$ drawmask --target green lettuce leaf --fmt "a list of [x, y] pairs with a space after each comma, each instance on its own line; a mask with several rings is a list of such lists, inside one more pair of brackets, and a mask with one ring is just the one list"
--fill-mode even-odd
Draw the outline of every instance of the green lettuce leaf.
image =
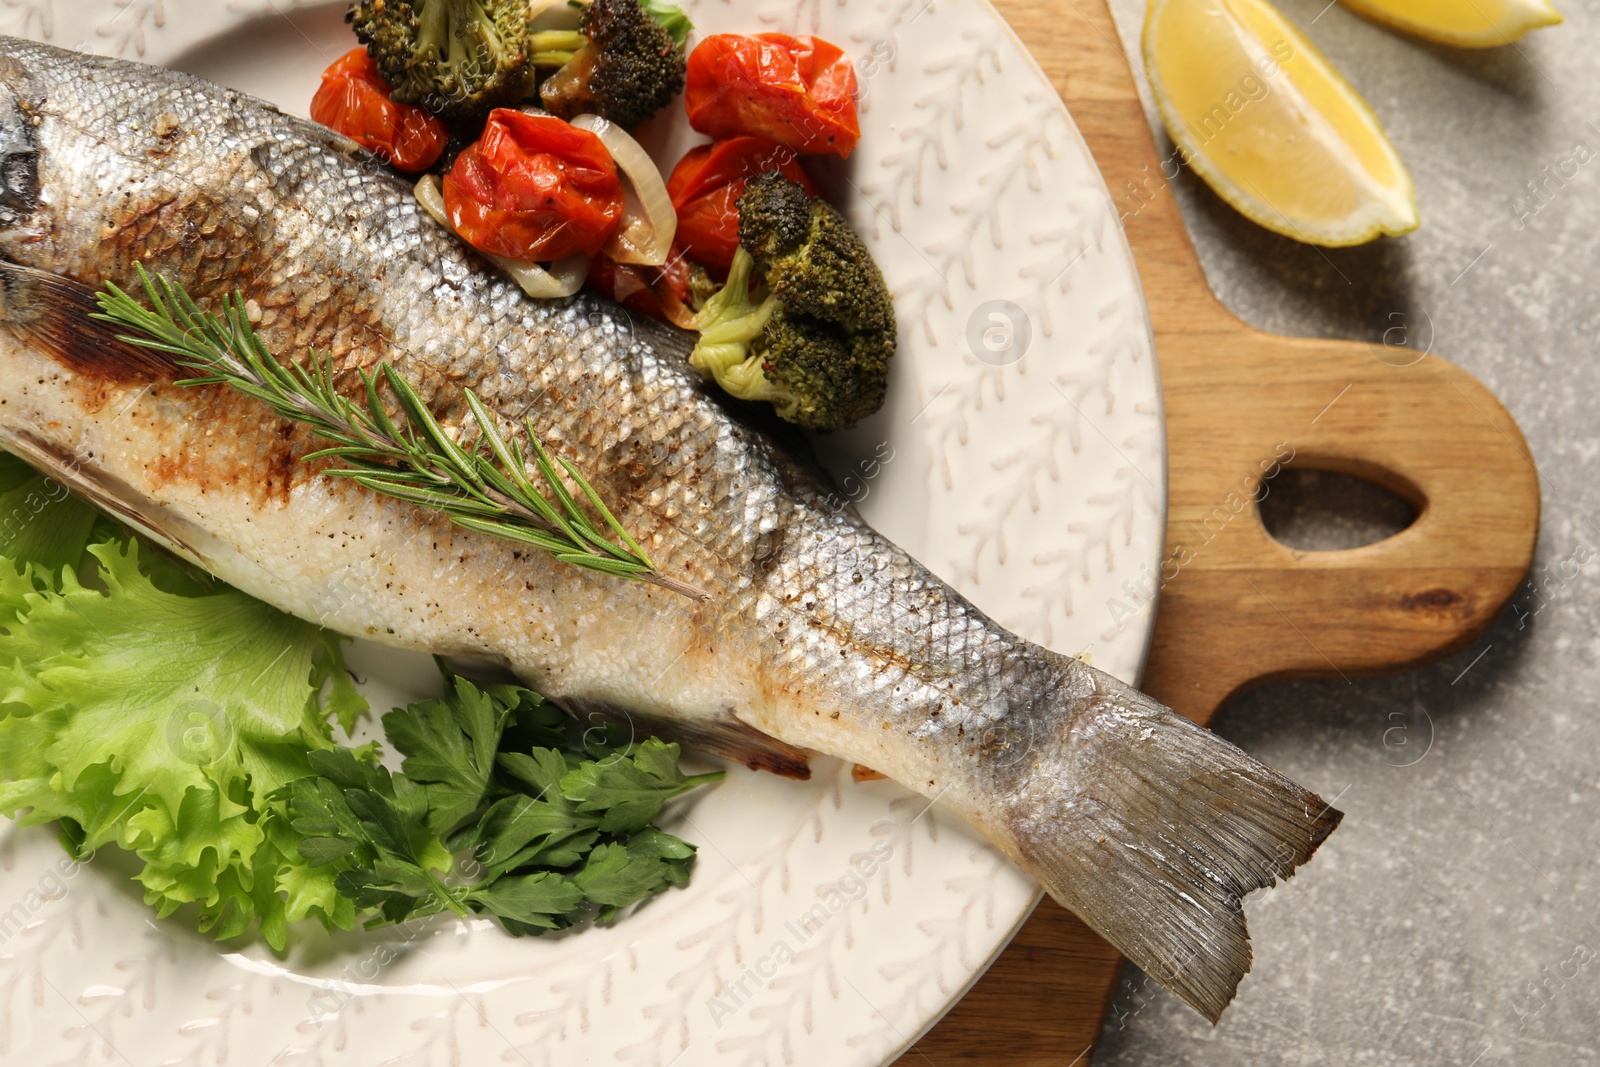
[[[386, 736], [403, 757], [400, 775], [376, 765], [376, 745], [353, 748], [334, 743], [333, 722], [348, 732], [367, 707], [344, 666], [339, 638], [257, 601], [138, 539], [18, 461], [0, 452], [0, 813], [30, 824], [57, 822], [66, 848], [81, 859], [110, 844], [135, 853], [146, 901], [164, 918], [178, 912], [221, 939], [258, 931], [278, 951], [285, 947], [290, 923], [309, 918], [346, 930], [365, 917], [369, 926], [442, 911], [493, 914], [515, 936], [566, 928], [588, 916], [609, 923], [624, 908], [688, 880], [696, 849], [650, 825], [669, 800], [722, 775], [684, 775], [677, 746], [651, 738], [637, 745], [621, 726], [592, 726], [579, 736], [566, 715], [530, 689], [452, 679], [449, 696], [396, 709], [382, 718]], [[457, 871], [452, 851], [471, 850], [473, 866]]]
[[82, 558], [99, 515], [94, 509], [72, 497], [60, 482], [36, 471], [21, 460], [0, 452], [0, 555], [8, 559], [28, 561], [46, 570], [54, 570], [66, 564], [78, 565]]
[[[69, 562], [53, 568], [50, 561], [75, 555], [60, 532], [43, 558], [0, 559], [0, 812], [30, 824], [61, 820], [66, 838], [82, 856], [110, 843], [131, 851], [144, 863], [136, 877], [160, 915], [194, 904], [199, 926], [227, 938], [259, 924], [266, 941], [282, 950], [288, 922], [308, 916], [345, 928], [354, 922], [354, 906], [337, 895], [331, 872], [311, 870], [296, 851], [300, 837], [267, 798], [292, 781], [313, 774], [309, 753], [334, 747], [330, 717], [348, 726], [365, 705], [348, 681], [337, 637], [218, 583], [201, 581], [123, 532], [89, 545], [82, 572], [94, 574], [91, 588]], [[65, 504], [54, 501], [31, 520], [86, 536], [80, 525], [68, 525]]]

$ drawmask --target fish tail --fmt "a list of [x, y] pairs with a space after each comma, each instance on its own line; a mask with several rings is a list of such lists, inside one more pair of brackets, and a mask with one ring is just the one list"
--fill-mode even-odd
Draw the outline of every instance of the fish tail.
[[1096, 676], [1096, 691], [1045, 744], [1032, 744], [1004, 828], [1020, 864], [1041, 881], [1048, 892], [1159, 983], [1216, 1023], [1253, 961], [1241, 902], [1245, 895], [1291, 875], [1338, 825], [1343, 813], [1228, 742], [1108, 677]]

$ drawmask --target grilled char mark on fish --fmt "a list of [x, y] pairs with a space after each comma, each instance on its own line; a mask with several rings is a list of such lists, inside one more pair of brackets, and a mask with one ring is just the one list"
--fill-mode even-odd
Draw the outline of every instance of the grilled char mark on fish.
[[[344, 139], [256, 101], [180, 74], [0, 38], [0, 283], [0, 441], [117, 507], [230, 583], [300, 617], [395, 645], [498, 661], [575, 712], [624, 713], [651, 729], [675, 727], [702, 748], [782, 772], [801, 775], [808, 751], [860, 762], [952, 807], [1148, 973], [1214, 1020], [1251, 964], [1240, 898], [1294, 872], [1340, 820], [1321, 799], [1107, 675], [1015, 637], [850, 513], [838, 513], [812, 470], [730, 415], [687, 366], [687, 338], [593, 297], [532, 301], [419, 211], [409, 188]], [[317, 472], [299, 460], [315, 443], [225, 387], [186, 388], [83, 320], [84, 296], [110, 281], [129, 289], [141, 263], [207, 301], [241, 291], [269, 348], [285, 359], [328, 351], [344, 372], [389, 360], [450, 428], [464, 425], [463, 387], [473, 388], [508, 429], [530, 418], [553, 449], [575, 461], [668, 574], [710, 593], [705, 602], [579, 570]]]

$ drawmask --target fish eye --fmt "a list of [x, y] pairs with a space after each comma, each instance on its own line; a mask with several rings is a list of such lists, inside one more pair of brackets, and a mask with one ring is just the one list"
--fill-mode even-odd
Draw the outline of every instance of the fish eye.
[[30, 148], [20, 151], [14, 150], [6, 152], [0, 159], [0, 208], [17, 213], [32, 211], [38, 206], [39, 183], [38, 178], [38, 152]]
[[0, 224], [10, 226], [20, 222], [22, 216], [36, 210], [40, 203], [38, 122], [40, 108], [44, 99], [29, 71], [16, 56], [0, 53]]

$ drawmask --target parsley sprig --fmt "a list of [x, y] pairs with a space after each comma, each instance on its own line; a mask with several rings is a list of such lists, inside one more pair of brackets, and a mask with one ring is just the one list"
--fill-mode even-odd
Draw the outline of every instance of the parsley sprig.
[[[165, 353], [202, 375], [179, 383], [188, 386], [224, 384], [271, 407], [282, 418], [308, 426], [330, 446], [304, 457], [307, 461], [335, 458], [348, 466], [325, 469], [326, 476], [345, 478], [381, 494], [442, 512], [460, 526], [542, 549], [559, 561], [592, 571], [653, 584], [699, 601], [707, 598], [703, 591], [664, 573], [626, 529], [573, 462], [547, 452], [531, 420], [526, 421], [521, 438], [503, 435], [490, 412], [470, 388], [463, 391], [478, 433], [465, 448], [447, 433], [409, 382], [385, 362], [373, 372], [357, 370], [363, 397], [355, 401], [338, 391], [332, 356], [312, 351], [305, 365], [280, 362], [269, 352], [251, 324], [241, 294], [223, 298], [221, 315], [200, 309], [188, 293], [162, 275], [150, 276], [141, 265], [137, 271], [151, 306], [147, 308], [112, 283], [98, 296], [101, 312], [94, 317], [133, 332], [120, 338], [131, 344]], [[380, 394], [384, 386], [397, 402], [399, 411], [391, 415]], [[579, 490], [570, 492], [562, 474]]]
[[722, 777], [721, 772], [688, 777], [678, 766], [679, 748], [652, 738], [634, 746], [608, 729], [590, 730], [574, 741], [570, 720], [533, 691], [510, 685], [479, 686], [454, 676], [448, 697], [391, 711], [382, 721], [389, 741], [404, 757], [400, 775], [362, 759], [359, 750], [340, 748], [311, 754], [315, 775], [295, 781], [279, 796], [294, 829], [304, 837], [299, 850], [310, 866], [336, 868], [335, 888], [359, 908], [373, 910], [375, 926], [442, 912], [491, 915], [515, 935], [565, 928], [589, 917], [607, 923], [630, 905], [688, 880], [696, 847], [651, 825], [670, 799]]

